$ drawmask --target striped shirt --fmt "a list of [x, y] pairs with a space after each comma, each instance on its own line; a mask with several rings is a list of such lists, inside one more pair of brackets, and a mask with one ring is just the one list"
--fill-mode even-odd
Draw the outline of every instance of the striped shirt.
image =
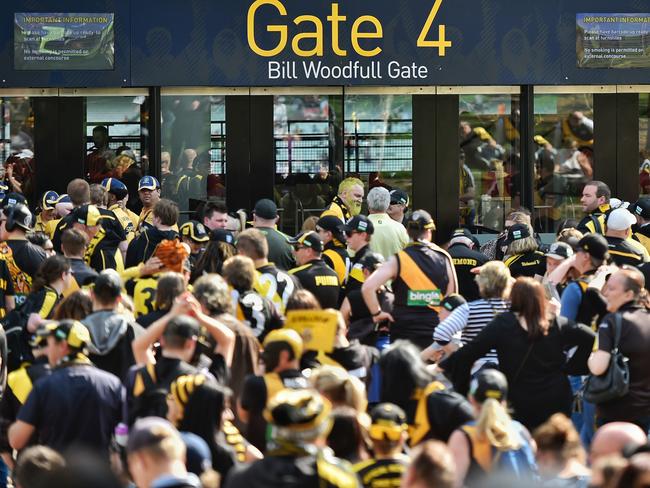
[[[491, 322], [496, 316], [508, 310], [510, 306], [509, 302], [500, 298], [490, 298], [488, 299], [481, 299], [473, 301], [456, 308], [445, 320], [439, 323], [434, 332], [434, 341], [438, 343], [445, 344], [451, 341], [454, 335], [460, 332], [462, 345], [465, 345], [471, 342], [487, 324]], [[486, 362], [491, 362], [498, 364], [496, 350], [492, 350], [482, 358], [477, 361], [472, 369], [473, 373], [475, 371]]]

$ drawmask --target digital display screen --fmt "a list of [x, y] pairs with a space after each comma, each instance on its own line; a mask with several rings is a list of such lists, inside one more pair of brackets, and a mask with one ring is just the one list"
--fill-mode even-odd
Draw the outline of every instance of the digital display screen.
[[114, 66], [114, 13], [14, 13], [14, 66], [16, 70], [112, 70]]

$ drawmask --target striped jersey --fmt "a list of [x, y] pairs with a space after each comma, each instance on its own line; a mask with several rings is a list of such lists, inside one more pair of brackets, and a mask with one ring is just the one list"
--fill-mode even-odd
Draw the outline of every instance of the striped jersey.
[[[446, 319], [439, 323], [434, 332], [434, 341], [445, 344], [449, 342], [456, 333], [461, 332], [461, 341], [464, 346], [473, 341], [480, 331], [498, 315], [509, 310], [509, 302], [500, 298], [489, 298], [476, 300], [456, 308]], [[498, 365], [498, 358], [495, 350], [492, 350], [476, 362], [473, 368], [473, 372], [475, 371], [486, 362], [492, 362]]]

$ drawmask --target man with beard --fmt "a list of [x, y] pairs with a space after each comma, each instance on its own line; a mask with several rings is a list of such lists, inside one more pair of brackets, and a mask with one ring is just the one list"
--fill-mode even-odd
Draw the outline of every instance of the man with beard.
[[338, 191], [338, 195], [334, 197], [329, 206], [321, 213], [320, 218], [329, 215], [333, 215], [341, 219], [343, 223], [347, 222], [350, 218], [360, 213], [364, 195], [364, 188], [363, 183], [359, 178], [350, 177], [345, 179], [339, 184]]

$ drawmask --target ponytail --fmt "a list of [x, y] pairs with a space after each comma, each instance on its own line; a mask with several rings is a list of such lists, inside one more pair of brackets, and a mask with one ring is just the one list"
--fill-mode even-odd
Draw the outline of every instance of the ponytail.
[[70, 270], [70, 264], [67, 258], [59, 255], [55, 255], [44, 260], [36, 273], [32, 285], [31, 292], [37, 292], [60, 278], [63, 273]]
[[485, 437], [493, 447], [501, 451], [514, 450], [520, 448], [520, 439], [516, 432], [512, 427], [512, 420], [503, 404], [494, 398], [488, 398], [482, 403], [481, 410], [477, 423], [477, 430], [479, 435]]

